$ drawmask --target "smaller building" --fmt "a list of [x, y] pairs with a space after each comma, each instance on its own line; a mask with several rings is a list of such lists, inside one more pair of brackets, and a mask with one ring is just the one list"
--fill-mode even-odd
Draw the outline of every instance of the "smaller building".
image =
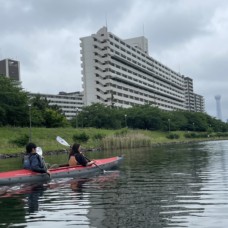
[[203, 96], [196, 94], [194, 94], [194, 100], [195, 108], [195, 112], [205, 112], [205, 100]]
[[192, 111], [190, 112], [195, 111], [194, 97], [193, 88], [193, 79], [192, 79], [188, 77], [184, 77], [185, 94], [185, 106], [186, 110], [190, 111]]
[[13, 80], [20, 82], [20, 62], [12, 59], [4, 59], [0, 61], [0, 75], [6, 76], [7, 77]]
[[82, 108], [84, 104], [83, 103], [83, 96], [82, 92], [78, 92], [80, 91], [76, 92], [69, 93], [63, 92], [59, 92], [59, 94], [58, 95], [48, 94], [32, 93], [29, 95], [34, 96], [38, 95], [45, 98], [46, 98], [49, 103], [49, 105], [55, 105], [59, 107], [62, 111], [62, 112], [66, 117], [69, 120], [76, 116], [80, 111]]

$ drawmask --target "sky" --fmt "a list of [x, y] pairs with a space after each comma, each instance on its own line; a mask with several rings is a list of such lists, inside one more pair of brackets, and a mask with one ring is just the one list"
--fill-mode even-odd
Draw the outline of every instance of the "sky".
[[122, 39], [126, 39], [144, 35], [148, 39], [149, 55], [169, 67], [173, 70], [193, 79], [194, 92], [205, 97], [205, 112], [214, 117], [217, 117], [215, 95], [221, 95], [221, 109], [223, 121], [228, 120], [228, 95], [227, 91], [228, 81], [228, 0], [222, 0], [126, 0], [122, 1], [112, 0], [0, 0], [0, 59], [10, 58], [20, 61], [21, 79], [23, 88], [27, 91], [37, 93], [57, 94], [61, 91], [69, 92], [82, 91], [81, 70], [80, 38], [94, 34], [102, 27], [107, 25], [109, 31]]

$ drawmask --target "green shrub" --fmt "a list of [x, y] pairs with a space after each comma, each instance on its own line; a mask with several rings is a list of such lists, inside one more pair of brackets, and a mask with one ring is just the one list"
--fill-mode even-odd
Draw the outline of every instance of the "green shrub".
[[105, 134], [97, 133], [95, 134], [91, 137], [95, 140], [102, 140], [106, 135]]
[[228, 135], [228, 133], [224, 132], [219, 132], [214, 135], [217, 137], [227, 137]]
[[183, 136], [185, 136], [185, 138], [208, 138], [209, 136], [209, 134], [207, 133], [199, 133], [201, 134], [193, 133], [187, 133]]
[[19, 147], [27, 146], [26, 145], [28, 142], [29, 144], [29, 136], [26, 134], [22, 135], [19, 136], [19, 137], [15, 139], [10, 141], [10, 143], [15, 145]]
[[179, 139], [179, 135], [174, 133], [171, 133], [166, 136], [168, 139]]
[[80, 143], [85, 142], [87, 142], [89, 139], [89, 135], [88, 135], [84, 132], [80, 133], [78, 133], [73, 135], [73, 141], [76, 142]]
[[116, 132], [115, 131], [115, 136], [123, 136], [127, 135], [128, 131], [128, 129], [126, 128], [122, 129], [121, 129]]
[[188, 133], [184, 134], [184, 137], [187, 138], [196, 138], [196, 133]]

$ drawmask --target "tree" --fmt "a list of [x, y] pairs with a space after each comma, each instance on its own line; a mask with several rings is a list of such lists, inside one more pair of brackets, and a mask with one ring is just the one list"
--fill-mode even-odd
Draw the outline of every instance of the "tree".
[[54, 127], [63, 127], [68, 125], [69, 124], [66, 118], [61, 112], [61, 111], [58, 106], [51, 106], [46, 98], [41, 97], [40, 95], [37, 95], [30, 100], [31, 104], [32, 121], [32, 125], [35, 126], [44, 126], [49, 128]]
[[49, 108], [47, 108], [44, 113], [45, 125], [45, 126], [49, 128], [54, 127], [52, 128], [59, 127], [63, 127], [68, 125], [68, 123], [64, 115], [63, 115], [57, 111], [53, 109]]
[[0, 76], [0, 117], [1, 119], [0, 124], [4, 126], [4, 125], [21, 126], [27, 126], [28, 124], [29, 119], [28, 108], [27, 103], [28, 105], [28, 98], [27, 93], [23, 91], [21, 87], [16, 85], [13, 80], [10, 79], [1, 75]]

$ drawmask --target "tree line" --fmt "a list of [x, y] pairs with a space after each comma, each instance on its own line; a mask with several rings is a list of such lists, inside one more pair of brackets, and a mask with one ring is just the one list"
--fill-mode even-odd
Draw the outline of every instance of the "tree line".
[[184, 131], [215, 132], [228, 132], [228, 124], [221, 121], [204, 113], [200, 113], [184, 111], [164, 111], [149, 105], [134, 106], [130, 108], [123, 108], [110, 106], [106, 106], [102, 104], [96, 103], [89, 106], [85, 106], [72, 120], [68, 121], [58, 106], [50, 105], [46, 99], [38, 95], [31, 98], [28, 92], [24, 91], [21, 87], [16, 85], [12, 80], [3, 76], [0, 76], [0, 126], [9, 126], [28, 127], [31, 121], [32, 126], [53, 128], [58, 127], [67, 127], [71, 125], [73, 127], [88, 127], [112, 129], [126, 128], [168, 131], [175, 131], [179, 130]]
[[117, 129], [127, 127], [127, 128], [136, 129], [158, 130], [165, 131], [187, 131], [210, 132], [228, 132], [228, 124], [221, 121], [205, 113], [194, 112], [184, 111], [164, 111], [156, 107], [153, 107], [149, 105], [137, 105], [131, 108], [127, 108], [108, 107], [102, 104], [95, 103], [89, 106], [84, 107], [80, 113], [71, 122], [73, 126], [86, 127], [102, 128], [111, 129]]

